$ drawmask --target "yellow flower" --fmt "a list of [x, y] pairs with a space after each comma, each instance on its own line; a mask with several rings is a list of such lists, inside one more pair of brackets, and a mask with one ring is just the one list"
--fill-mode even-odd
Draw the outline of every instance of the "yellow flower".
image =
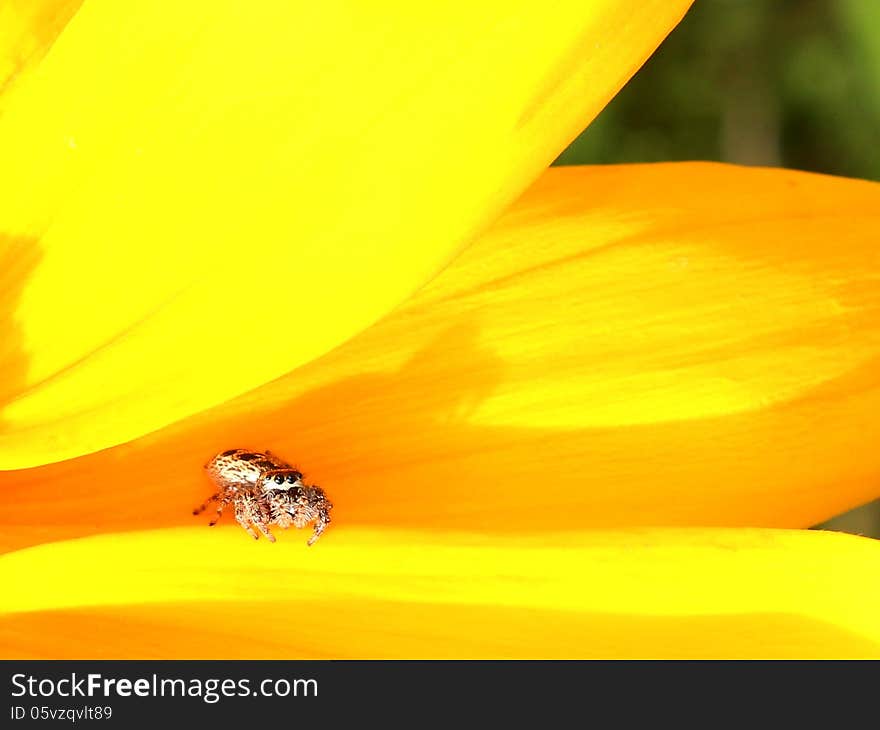
[[[378, 319], [450, 260], [451, 255], [521, 192], [631, 75], [685, 11], [689, 0], [640, 2], [638, 14], [619, 0], [570, 0], [550, 6], [533, 1], [419, 3], [342, 0], [326, 3], [153, 2], [141, 5], [95, 0], [81, 6], [34, 71], [7, 80], [0, 119], [0, 232], [6, 237], [8, 288], [19, 290], [12, 346], [2, 373], [7, 397], [0, 440], [0, 470], [70, 458], [130, 440], [251, 389], [319, 356]], [[50, 39], [26, 22], [47, 17], [31, 9], [22, 14], [24, 28], [7, 40], [18, 74]], [[70, 2], [41, 3], [67, 12]]]
[[[435, 657], [880, 656], [880, 589], [874, 583], [880, 546], [865, 538], [777, 528], [804, 527], [876, 495], [880, 464], [880, 293], [876, 284], [880, 185], [786, 171], [697, 164], [552, 169], [483, 234], [473, 237], [598, 109], [677, 20], [688, 3], [655, 2], [636, 15], [626, 3], [488, 4], [484, 16], [446, 5], [431, 17], [361, 12], [350, 2], [302, 18], [286, 8], [244, 18], [225, 8], [187, 20], [188, 10], [161, 3], [144, 10], [91, 1], [83, 6], [36, 67], [20, 62], [0, 106], [0, 164], [15, 171], [2, 190], [4, 306], [16, 316], [5, 325], [0, 440], [0, 654], [9, 657]], [[235, 446], [270, 449], [296, 462], [335, 501], [334, 523], [314, 548], [293, 530], [273, 544], [251, 541], [231, 520], [210, 531], [190, 510], [209, 493], [201, 467], [215, 452]], [[265, 616], [282, 617], [290, 631], [266, 631]]]

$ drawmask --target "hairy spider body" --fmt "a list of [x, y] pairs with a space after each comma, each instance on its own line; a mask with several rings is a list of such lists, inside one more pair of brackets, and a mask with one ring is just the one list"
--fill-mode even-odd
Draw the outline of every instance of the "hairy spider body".
[[307, 544], [313, 545], [330, 523], [329, 512], [332, 506], [321, 487], [303, 484], [301, 472], [269, 452], [257, 452], [244, 449], [231, 449], [218, 454], [205, 465], [207, 473], [219, 490], [192, 513], [198, 515], [214, 501], [218, 502], [217, 515], [209, 524], [215, 526], [227, 505], [234, 504], [235, 520], [256, 540], [259, 536], [254, 527], [271, 542], [276, 541], [269, 529], [270, 524], [286, 529], [292, 524], [299, 529], [314, 522], [314, 531]]

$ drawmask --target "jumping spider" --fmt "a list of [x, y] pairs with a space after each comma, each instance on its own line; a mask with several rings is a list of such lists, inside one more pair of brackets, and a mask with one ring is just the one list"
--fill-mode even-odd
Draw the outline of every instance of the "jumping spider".
[[217, 515], [208, 525], [215, 526], [227, 505], [234, 504], [235, 520], [255, 539], [260, 538], [253, 526], [273, 543], [275, 538], [268, 529], [271, 524], [286, 529], [292, 524], [299, 529], [314, 521], [314, 531], [307, 544], [313, 545], [329, 524], [331, 504], [320, 487], [305, 485], [302, 481], [303, 475], [293, 467], [269, 452], [255, 452], [244, 449], [232, 449], [220, 453], [204, 466], [208, 474], [219, 490], [192, 512], [199, 515], [213, 502], [218, 502]]

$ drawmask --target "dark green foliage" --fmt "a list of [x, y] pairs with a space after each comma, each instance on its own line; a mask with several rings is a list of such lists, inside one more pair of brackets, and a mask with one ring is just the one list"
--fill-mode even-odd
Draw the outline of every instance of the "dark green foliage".
[[557, 164], [598, 163], [703, 159], [785, 167], [880, 180], [880, 2], [876, 0], [698, 0], [681, 24], [598, 118], [558, 159]]

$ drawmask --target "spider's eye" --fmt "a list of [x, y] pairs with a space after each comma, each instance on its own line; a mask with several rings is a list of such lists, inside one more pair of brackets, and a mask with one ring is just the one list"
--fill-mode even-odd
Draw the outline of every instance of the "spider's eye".
[[280, 485], [284, 483], [285, 479], [284, 475], [279, 474], [275, 475], [274, 479], [275, 483]]
[[286, 479], [289, 484], [295, 484], [298, 479], [302, 476], [297, 474], [299, 473], [289, 473]]

